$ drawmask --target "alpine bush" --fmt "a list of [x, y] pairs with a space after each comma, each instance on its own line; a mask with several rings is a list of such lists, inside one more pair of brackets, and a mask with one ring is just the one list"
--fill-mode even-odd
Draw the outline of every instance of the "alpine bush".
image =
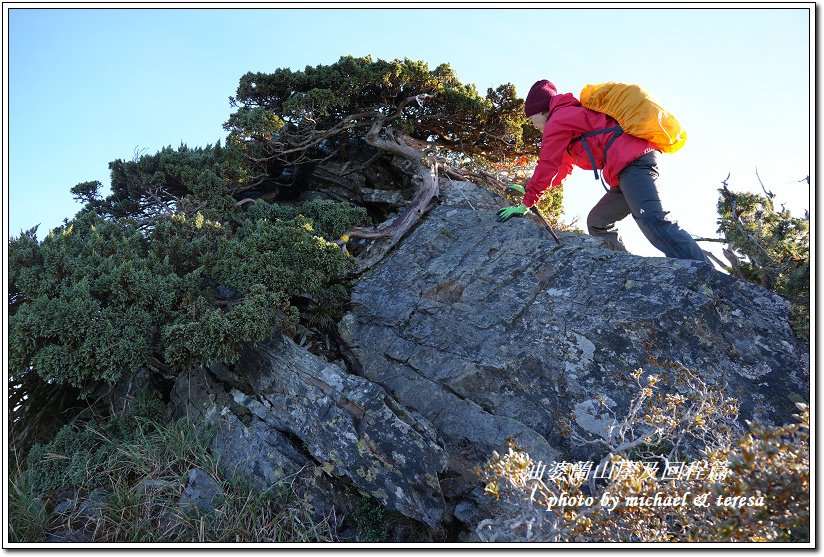
[[[183, 213], [161, 218], [146, 236], [128, 221], [106, 219], [88, 209], [38, 243], [33, 229], [10, 242], [10, 281], [15, 310], [10, 319], [10, 364], [12, 370], [32, 369], [46, 380], [81, 388], [88, 394], [100, 380], [112, 384], [146, 366], [160, 364], [173, 373], [187, 365], [234, 361], [244, 342], [258, 342], [297, 322], [299, 312], [293, 301], [302, 296], [316, 304], [336, 308], [346, 302], [347, 290], [339, 278], [350, 262], [337, 246], [324, 238], [337, 238], [347, 227], [366, 222], [365, 211], [339, 202], [321, 200], [294, 207], [282, 208], [259, 201], [236, 231], [199, 213], [190, 218]], [[227, 299], [219, 296], [227, 291], [234, 294]]]
[[781, 295], [791, 302], [791, 322], [798, 337], [809, 339], [810, 300], [810, 219], [794, 217], [788, 209], [776, 210], [773, 201], [773, 194], [764, 195], [744, 192], [733, 192], [725, 186], [719, 190], [718, 213], [718, 229], [728, 244], [725, 254], [731, 263], [730, 272], [734, 275], [760, 285]]
[[[480, 522], [476, 532], [483, 541], [514, 542], [809, 542], [810, 499], [809, 408], [799, 402], [796, 423], [779, 427], [750, 424], [749, 432], [739, 433], [735, 424], [737, 401], [725, 397], [722, 388], [706, 386], [693, 375], [694, 396], [656, 392], [656, 376], [647, 376], [645, 381], [639, 381], [639, 393], [630, 404], [626, 416], [614, 422], [615, 439], [589, 470], [577, 463], [548, 463], [543, 469], [521, 448], [511, 442], [503, 454], [495, 453], [479, 472], [486, 483], [485, 492], [497, 500], [498, 514]], [[700, 442], [688, 452], [689, 440]], [[640, 379], [644, 371], [638, 370], [633, 376]], [[567, 432], [580, 440], [576, 431]]]
[[68, 488], [91, 488], [109, 468], [109, 461], [113, 457], [117, 446], [127, 444], [136, 439], [153, 422], [164, 422], [167, 417], [165, 405], [153, 393], [140, 393], [134, 406], [125, 412], [106, 418], [94, 419], [82, 424], [68, 424], [62, 427], [51, 441], [45, 444], [36, 444], [28, 454], [26, 467], [27, 481], [38, 494]]

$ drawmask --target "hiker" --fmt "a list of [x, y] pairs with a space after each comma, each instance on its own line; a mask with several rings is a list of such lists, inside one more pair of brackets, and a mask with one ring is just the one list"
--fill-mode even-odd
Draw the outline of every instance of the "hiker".
[[[611, 187], [589, 213], [587, 223], [589, 234], [602, 238], [615, 250], [627, 251], [617, 232], [616, 223], [631, 214], [642, 232], [652, 245], [669, 257], [710, 262], [694, 239], [674, 222], [667, 219], [668, 212], [663, 210], [658, 191], [658, 162], [661, 152], [649, 141], [622, 132], [616, 121], [605, 114], [584, 108], [572, 93], [558, 94], [554, 85], [549, 80], [540, 80], [533, 85], [527, 96], [524, 107], [525, 114], [542, 134], [542, 143], [538, 165], [526, 188], [512, 185], [508, 187], [525, 193], [521, 206], [505, 208], [499, 212], [499, 221], [503, 222], [514, 216], [521, 216], [534, 206], [543, 193], [549, 188], [560, 187], [575, 165], [588, 170], [602, 169], [602, 180]], [[603, 134], [609, 128], [616, 129]]]

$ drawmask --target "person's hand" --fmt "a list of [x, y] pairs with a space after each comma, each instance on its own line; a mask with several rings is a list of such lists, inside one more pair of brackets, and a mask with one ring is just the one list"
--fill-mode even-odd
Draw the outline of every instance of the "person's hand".
[[514, 216], [517, 217], [521, 217], [529, 210], [523, 203], [518, 206], [514, 207], [508, 207], [503, 209], [498, 212], [497, 222], [504, 222], [508, 220]]
[[526, 194], [525, 189], [523, 186], [516, 184], [508, 184], [505, 189], [508, 190], [513, 190], [518, 192], [522, 194]]

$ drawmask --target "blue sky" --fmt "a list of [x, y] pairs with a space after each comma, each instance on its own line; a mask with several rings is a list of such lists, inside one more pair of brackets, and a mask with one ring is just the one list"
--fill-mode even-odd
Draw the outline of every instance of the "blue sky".
[[[431, 68], [447, 61], [462, 81], [475, 84], [480, 91], [511, 81], [523, 97], [536, 79], [551, 79], [561, 92], [579, 93], [585, 84], [614, 81], [640, 84], [677, 117], [689, 134], [685, 148], [663, 159], [662, 196], [665, 207], [691, 234], [715, 237], [717, 189], [729, 172], [733, 189], [760, 191], [754, 168], [780, 201], [797, 212], [812, 207], [807, 183], [796, 183], [810, 173], [811, 131], [810, 4], [794, 4], [795, 8], [766, 9], [757, 5], [735, 9], [614, 8], [542, 9], [419, 9], [415, 8], [261, 9], [8, 9], [8, 195], [8, 236], [40, 223], [39, 237], [79, 210], [68, 189], [88, 179], [109, 183], [108, 162], [133, 158], [136, 149], [153, 153], [165, 146], [213, 144], [226, 136], [222, 127], [232, 110], [228, 101], [243, 73], [333, 63], [342, 55], [392, 59], [405, 57], [427, 61]], [[590, 172], [577, 169], [565, 185], [566, 216], [584, 226], [587, 213], [604, 192]], [[620, 225], [630, 252], [657, 256], [630, 218]]]

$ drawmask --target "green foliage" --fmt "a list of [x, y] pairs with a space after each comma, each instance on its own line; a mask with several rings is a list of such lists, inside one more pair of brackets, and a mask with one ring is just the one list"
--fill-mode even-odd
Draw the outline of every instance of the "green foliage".
[[809, 220], [795, 217], [786, 209], [776, 210], [771, 197], [750, 193], [733, 193], [725, 186], [720, 192], [718, 207], [718, 230], [725, 238], [731, 251], [729, 257], [733, 262], [732, 273], [774, 291], [788, 299], [793, 304], [792, 321], [798, 335], [809, 338], [810, 274], [810, 239]]
[[9, 280], [9, 295], [8, 304], [10, 317], [14, 315], [21, 304], [27, 299], [21, 288], [35, 288], [34, 285], [38, 280], [39, 271], [42, 267], [43, 261], [39, 242], [36, 235], [38, 227], [34, 227], [26, 231], [22, 231], [18, 237], [12, 239], [9, 244], [8, 258]]
[[[222, 285], [237, 292], [244, 303], [231, 303], [226, 311], [210, 307], [203, 302], [192, 304], [192, 310], [164, 330], [166, 360], [177, 365], [193, 360], [207, 362], [213, 359], [231, 364], [237, 357], [237, 347], [241, 341], [255, 342], [271, 338], [274, 326], [284, 326], [298, 322], [297, 308], [289, 300], [298, 296], [311, 299], [317, 306], [339, 308], [348, 298], [348, 291], [336, 281], [351, 263], [336, 245], [326, 240], [315, 231], [312, 213], [320, 213], [314, 218], [330, 237], [336, 237], [352, 222], [356, 222], [364, 215], [359, 211], [349, 212], [336, 202], [314, 202], [306, 204], [308, 216], [300, 213], [300, 208], [279, 208], [259, 201], [232, 238], [221, 237], [209, 252], [202, 255], [200, 271], [215, 285]], [[323, 207], [330, 209], [329, 214], [323, 214]]]
[[[224, 126], [230, 134], [229, 141], [242, 144], [252, 157], [280, 157], [288, 161], [287, 153], [318, 130], [330, 130], [350, 116], [358, 114], [360, 119], [338, 128], [342, 139], [357, 129], [362, 134], [370, 127], [375, 117], [393, 115], [407, 98], [423, 94], [436, 95], [421, 106], [416, 102], [406, 104], [392, 125], [415, 138], [477, 159], [479, 164], [492, 159], [502, 159], [524, 150], [523, 132], [526, 121], [522, 111], [523, 101], [516, 96], [515, 89], [510, 83], [490, 90], [483, 97], [472, 84], [462, 84], [448, 63], [431, 70], [426, 62], [407, 59], [390, 61], [344, 56], [333, 64], [307, 67], [302, 72], [283, 68], [270, 73], [247, 73], [241, 79], [232, 104], [239, 107]], [[260, 132], [259, 120], [283, 123], [282, 128], [264, 127], [266, 132], [275, 132], [273, 141]], [[258, 115], [252, 124], [249, 116], [252, 112]]]
[[246, 295], [242, 302], [233, 305], [227, 310], [214, 307], [202, 297], [194, 301], [185, 312], [163, 328], [163, 359], [176, 370], [189, 365], [206, 365], [215, 360], [229, 364], [236, 362], [243, 342], [256, 342], [272, 338], [278, 328], [295, 322], [297, 318], [295, 310], [288, 302], [282, 292], [268, 292], [258, 284], [246, 288]]
[[271, 138], [272, 135], [283, 127], [284, 121], [276, 115], [260, 107], [241, 107], [233, 116], [235, 124], [239, 130], [243, 130], [243, 135], [244, 139], [252, 139], [265, 140]]
[[100, 181], [86, 181], [88, 182], [79, 183], [70, 190], [76, 201], [86, 203], [93, 204], [100, 200], [100, 189], [102, 185]]
[[26, 482], [36, 493], [44, 493], [64, 488], [94, 487], [100, 475], [111, 469], [110, 461], [114, 454], [116, 446], [130, 443], [143, 433], [148, 421], [163, 421], [166, 417], [166, 409], [161, 401], [147, 393], [142, 393], [132, 409], [108, 419], [93, 420], [79, 427], [69, 424], [60, 429], [52, 441], [44, 445], [36, 444], [27, 457]]
[[563, 188], [553, 188], [544, 194], [535, 205], [539, 211], [547, 220], [553, 228], [567, 229], [572, 225], [565, 223], [561, 223], [560, 216], [563, 212]]
[[280, 219], [285, 221], [295, 219], [299, 214], [308, 220], [310, 227], [320, 236], [331, 241], [338, 239], [344, 232], [354, 227], [369, 224], [369, 216], [364, 208], [325, 199], [314, 199], [295, 206], [272, 204], [260, 201], [253, 204], [249, 207], [245, 215], [246, 222], [263, 219], [270, 220]]
[[216, 251], [204, 257], [206, 270], [219, 283], [234, 288], [245, 289], [257, 284], [264, 286], [268, 290], [279, 290], [295, 295], [305, 292], [317, 296], [327, 287], [330, 277], [336, 277], [344, 270], [346, 261], [337, 246], [314, 234], [314, 230], [309, 220], [299, 216], [292, 221], [247, 220], [231, 241], [220, 242]]
[[[31, 230], [10, 242], [10, 281], [14, 310], [10, 320], [10, 362], [12, 370], [32, 369], [46, 380], [90, 390], [98, 381], [114, 382], [157, 360], [174, 371], [190, 364], [203, 365], [215, 360], [230, 363], [236, 360], [242, 343], [270, 339], [277, 329], [297, 322], [299, 313], [293, 299], [303, 297], [334, 314], [349, 296], [339, 278], [351, 262], [331, 241], [345, 230], [368, 221], [365, 210], [329, 200], [315, 200], [297, 206], [283, 207], [262, 202], [254, 203], [236, 232], [198, 213], [192, 219], [180, 214], [160, 219], [146, 238], [134, 226], [121, 221], [105, 220], [90, 209], [80, 213], [72, 222], [51, 232], [41, 244]], [[234, 299], [218, 300], [218, 286], [238, 294]]]
[[386, 542], [388, 539], [388, 529], [391, 511], [388, 511], [375, 500], [371, 498], [362, 498], [358, 503], [352, 513], [352, 518], [355, 522], [355, 526], [357, 541], [362, 542]]
[[189, 210], [202, 212], [206, 218], [221, 221], [229, 220], [236, 216], [238, 210], [233, 194], [250, 182], [249, 170], [237, 148], [223, 147], [218, 143], [213, 146], [192, 148], [182, 145], [177, 149], [166, 147], [154, 155], [142, 155], [129, 162], [118, 159], [109, 164], [112, 194], [101, 200], [98, 194], [99, 182], [84, 182], [71, 189], [75, 198], [88, 203], [87, 207], [109, 218], [125, 217], [134, 218], [140, 224], [148, 224], [145, 218]]
[[182, 277], [195, 272], [201, 265], [202, 258], [216, 249], [221, 240], [231, 239], [231, 229], [216, 221], [206, 219], [203, 214], [199, 213], [192, 218], [188, 218], [183, 214], [175, 214], [168, 218], [159, 219], [152, 232], [149, 243], [151, 251], [159, 260], [168, 261], [175, 273]]
[[397, 511], [386, 508], [378, 501], [371, 497], [362, 497], [355, 506], [351, 513], [345, 518], [354, 531], [355, 542], [368, 543], [380, 543], [401, 541], [410, 542], [430, 542], [443, 537], [445, 532], [431, 530], [426, 526], [409, 518]]
[[31, 365], [42, 378], [84, 388], [92, 381], [102, 379], [112, 383], [125, 374], [133, 373], [144, 364], [157, 340], [159, 326], [170, 314], [178, 281], [168, 264], [150, 253], [146, 242], [134, 227], [103, 220], [92, 211], [80, 212], [72, 223], [54, 230], [39, 244], [31, 232], [12, 239], [9, 246], [11, 291], [16, 292], [17, 311], [10, 318], [10, 370], [22, 370]]

